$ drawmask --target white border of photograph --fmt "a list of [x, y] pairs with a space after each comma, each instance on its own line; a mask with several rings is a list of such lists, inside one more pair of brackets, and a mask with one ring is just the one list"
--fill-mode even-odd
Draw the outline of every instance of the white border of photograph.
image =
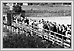
[[[73, 1], [1, 1], [1, 50], [73, 50]], [[20, 4], [20, 2], [25, 3], [23, 2], [27, 3], [34, 2], [34, 3], [38, 2], [42, 3], [40, 2], [44, 3], [45, 2], [50, 3], [54, 2], [57, 3], [55, 2], [59, 3], [63, 3], [61, 2], [66, 3], [64, 2], [70, 3], [71, 2], [72, 3], [72, 7], [71, 12], [72, 10], [71, 19], [71, 25], [72, 29], [71, 34], [72, 32], [71, 37], [72, 35], [71, 39], [72, 41], [71, 42], [71, 46], [72, 44], [71, 48], [66, 48], [68, 49], [62, 48], [3, 48], [3, 42], [2, 31], [3, 33], [2, 27], [2, 23], [3, 17], [2, 19], [3, 14], [2, 3], [4, 2], [8, 3], [9, 2], [14, 3], [12, 2], [17, 3], [19, 2]]]

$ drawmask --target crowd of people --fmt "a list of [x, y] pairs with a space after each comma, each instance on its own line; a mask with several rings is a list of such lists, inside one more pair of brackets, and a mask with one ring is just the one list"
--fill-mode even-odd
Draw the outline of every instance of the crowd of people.
[[[47, 32], [48, 35], [50, 33], [50, 31], [53, 31], [53, 34], [55, 31], [57, 33], [71, 38], [71, 25], [68, 25], [66, 26], [64, 24], [61, 25], [56, 23], [56, 22], [45, 21], [44, 19], [38, 21], [37, 20], [29, 19], [26, 16], [25, 18], [21, 17], [21, 14], [19, 16], [13, 17], [13, 21], [11, 27], [14, 27], [12, 28], [13, 31], [11, 31], [12, 33], [9, 33], [7, 34], [8, 35], [3, 37], [3, 47], [7, 48], [6, 47], [12, 47], [15, 48], [16, 47], [16, 48], [22, 47], [23, 48], [23, 47], [27, 47], [27, 48], [30, 47], [31, 48], [34, 44], [31, 45], [31, 44], [30, 45], [27, 44], [30, 43], [30, 42], [26, 42], [31, 40], [31, 43], [33, 42], [33, 43], [38, 43], [39, 42], [40, 43], [34, 46], [34, 47], [38, 48], [40, 47], [43, 48], [43, 47], [49, 47], [50, 46], [50, 48], [59, 48], [59, 47], [62, 47], [58, 45], [55, 44], [54, 45], [44, 46], [48, 44], [52, 44], [51, 41], [49, 43], [46, 40], [47, 44], [44, 43], [44, 44], [41, 42], [40, 41], [43, 41], [43, 39], [45, 39], [44, 36], [42, 36], [40, 41], [37, 41], [38, 39], [34, 41], [32, 41], [32, 40], [34, 40], [36, 37], [35, 38], [33, 38], [37, 34], [36, 32], [30, 30], [30, 28], [26, 29], [27, 27], [30, 27], [38, 31], [46, 33]], [[23, 33], [19, 33], [20, 31], [25, 31]], [[24, 41], [22, 40], [22, 36], [24, 37]], [[26, 43], [25, 45], [23, 45], [23, 42]], [[42, 46], [39, 46], [39, 44], [42, 44]], [[17, 32], [17, 33], [13, 33], [14, 30], [15, 32]], [[25, 40], [26, 39], [28, 38], [28, 40]], [[20, 37], [20, 40], [19, 40], [19, 37]], [[19, 29], [21, 30], [19, 31]], [[18, 40], [16, 41], [16, 39]], [[20, 43], [19, 41], [21, 41]], [[37, 42], [35, 42], [35, 41], [37, 41]], [[30, 45], [32, 46], [30, 47]], [[57, 46], [55, 47], [55, 45]], [[23, 25], [23, 28], [22, 28]], [[21, 35], [19, 36], [19, 35]], [[13, 38], [13, 37], [15, 37]], [[29, 37], [31, 37], [29, 38]], [[11, 43], [11, 42], [13, 42]], [[15, 43], [15, 42], [17, 42]], [[18, 43], [16, 44], [16, 43]], [[18, 44], [20, 44], [18, 45]], [[10, 31], [9, 31], [10, 32]], [[38, 36], [37, 37], [38, 37]], [[25, 42], [24, 41], [25, 41]], [[19, 42], [19, 43], [18, 42]], [[27, 45], [27, 46], [26, 45]], [[52, 47], [53, 46], [53, 47]]]
[[[70, 24], [64, 25], [65, 24], [60, 25], [62, 24], [57, 24], [56, 22], [52, 22], [44, 20], [44, 19], [37, 21], [38, 20], [28, 19], [26, 16], [25, 18], [21, 17], [19, 18], [15, 17], [14, 20], [15, 23], [18, 23], [24, 25], [22, 24], [33, 26], [31, 27], [40, 31], [43, 31], [44, 29], [53, 31], [54, 32], [64, 35], [70, 37], [71, 33], [71, 25]], [[15, 25], [15, 24], [14, 23], [14, 25]]]

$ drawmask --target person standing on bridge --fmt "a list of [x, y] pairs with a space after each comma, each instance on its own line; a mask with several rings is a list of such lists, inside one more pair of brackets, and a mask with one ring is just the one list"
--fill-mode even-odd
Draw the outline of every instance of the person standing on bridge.
[[40, 20], [39, 19], [39, 24], [38, 25], [39, 31], [42, 31], [43, 29], [43, 22], [42, 24]]

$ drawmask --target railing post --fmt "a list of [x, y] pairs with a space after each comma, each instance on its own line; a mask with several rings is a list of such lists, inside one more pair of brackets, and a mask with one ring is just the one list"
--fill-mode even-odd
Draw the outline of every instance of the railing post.
[[62, 36], [62, 47], [64, 47], [64, 36]]

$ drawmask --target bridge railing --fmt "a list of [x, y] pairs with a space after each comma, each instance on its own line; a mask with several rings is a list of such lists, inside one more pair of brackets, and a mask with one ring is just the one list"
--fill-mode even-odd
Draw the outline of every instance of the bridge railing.
[[[47, 33], [45, 32], [44, 34], [43, 32], [39, 31], [31, 27], [31, 26], [27, 26], [25, 27], [25, 31], [27, 27], [29, 27], [28, 30], [35, 32], [37, 36], [41, 36], [42, 37], [44, 36], [45, 39], [52, 41], [54, 43], [58, 44], [58, 45], [63, 46], [64, 48], [71, 48], [71, 38], [61, 34], [60, 34], [56, 32], [54, 32], [50, 30], [46, 30], [45, 28], [44, 30], [48, 31], [49, 33]], [[17, 32], [16, 29], [18, 29], [19, 30], [19, 32], [24, 32], [24, 29], [23, 29], [24, 27], [23, 28], [21, 28], [18, 26], [18, 27], [16, 27], [16, 29], [15, 29], [15, 26], [10, 26], [12, 31], [11, 31], [16, 33]], [[8, 30], [10, 30], [9, 26], [7, 24], [3, 24], [3, 27], [6, 27]], [[12, 30], [13, 27], [13, 30]], [[22, 26], [21, 26], [22, 27]], [[15, 30], [15, 31], [14, 31]]]

